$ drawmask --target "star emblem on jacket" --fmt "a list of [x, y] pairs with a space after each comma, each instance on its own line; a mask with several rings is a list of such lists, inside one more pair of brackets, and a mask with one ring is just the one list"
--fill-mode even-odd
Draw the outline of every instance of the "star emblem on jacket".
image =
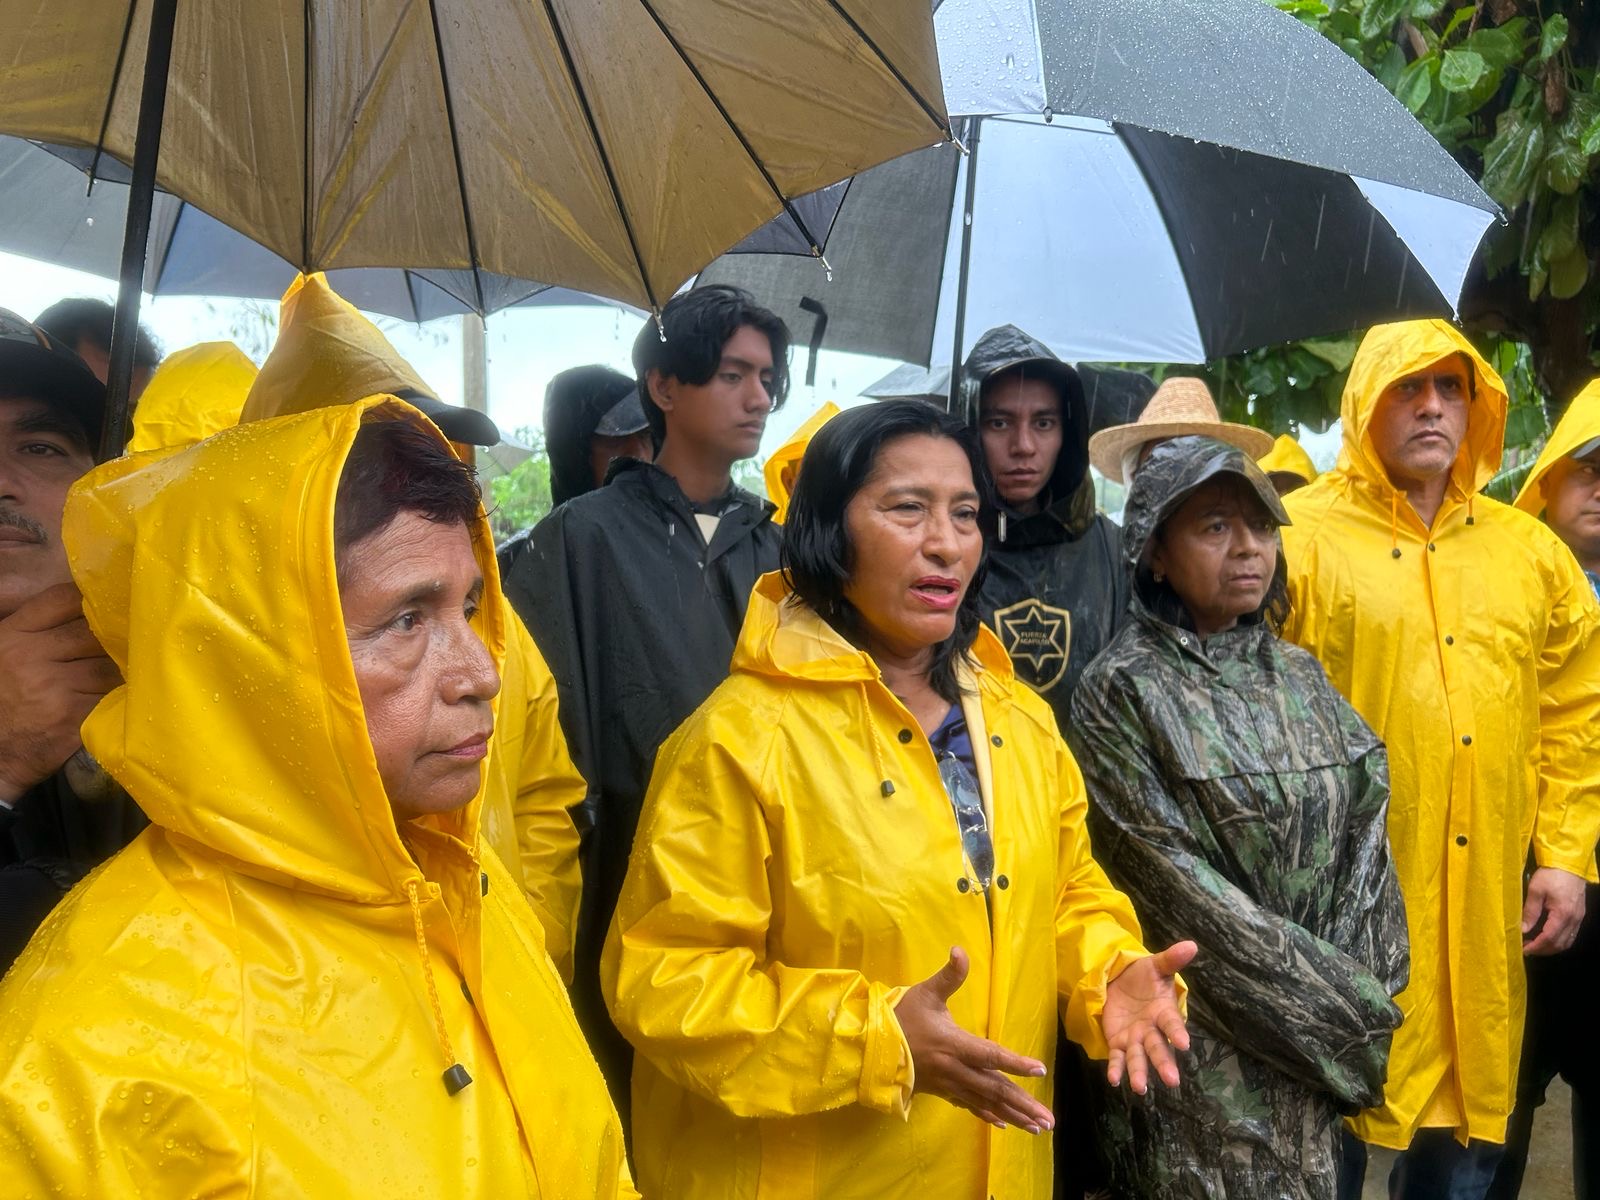
[[1067, 610], [1044, 604], [1036, 598], [1029, 598], [995, 611], [994, 626], [1006, 651], [1026, 681], [1037, 690], [1046, 691], [1059, 682], [1066, 670], [1070, 646], [1071, 616]]

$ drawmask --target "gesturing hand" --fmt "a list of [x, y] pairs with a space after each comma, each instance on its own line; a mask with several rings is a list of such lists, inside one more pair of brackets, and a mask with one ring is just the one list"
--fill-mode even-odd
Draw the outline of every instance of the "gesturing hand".
[[91, 633], [82, 614], [81, 597], [75, 585], [66, 582], [41, 591], [0, 622], [0, 799], [10, 802], [61, 767], [81, 744], [79, 727], [100, 698], [119, 684], [120, 676]]
[[966, 980], [970, 963], [963, 949], [952, 948], [947, 964], [926, 980], [908, 989], [894, 1010], [914, 1060], [915, 1092], [933, 1094], [968, 1110], [999, 1129], [1014, 1124], [1035, 1134], [1054, 1125], [1051, 1111], [1006, 1076], [1041, 1077], [1047, 1073], [1043, 1063], [1011, 1052], [998, 1044], [966, 1032], [956, 1024], [946, 1004]]
[[1196, 956], [1197, 944], [1187, 940], [1130, 964], [1108, 984], [1101, 1024], [1110, 1048], [1107, 1077], [1113, 1088], [1120, 1085], [1125, 1069], [1133, 1092], [1142, 1095], [1147, 1091], [1149, 1067], [1153, 1065], [1167, 1087], [1177, 1087], [1180, 1075], [1171, 1047], [1188, 1050], [1190, 1041], [1179, 1006], [1174, 976]]
[[1559, 953], [1571, 947], [1584, 919], [1586, 904], [1585, 880], [1580, 876], [1558, 868], [1545, 867], [1536, 869], [1529, 878], [1521, 925], [1522, 931], [1525, 935], [1533, 929], [1543, 914], [1544, 923], [1538, 935], [1524, 945], [1524, 955], [1541, 956]]

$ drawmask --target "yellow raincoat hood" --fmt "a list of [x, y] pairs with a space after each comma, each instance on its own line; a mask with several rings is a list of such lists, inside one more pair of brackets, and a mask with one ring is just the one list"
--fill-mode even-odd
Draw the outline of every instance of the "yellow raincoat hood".
[[311, 409], [350, 403], [367, 396], [410, 391], [431, 397], [436, 394], [398, 353], [379, 329], [328, 286], [324, 274], [299, 275], [282, 298], [278, 337], [249, 394], [240, 417], [241, 422], [305, 412]]
[[[996, 881], [987, 898], [965, 882], [959, 832], [927, 737], [882, 681], [875, 663], [789, 594], [779, 574], [757, 582], [728, 678], [660, 750], [601, 970], [602, 986], [619, 1028], [635, 1046], [633, 1147], [644, 1193], [701, 1200], [1049, 1196], [1051, 1139], [996, 1130], [940, 1099], [914, 1094], [911, 1061], [893, 1011], [904, 990], [938, 970], [954, 944], [966, 948], [973, 967], [949, 1006], [961, 1027], [1049, 1064], [1054, 1056], [1058, 1015], [1092, 1054], [1107, 1054], [1099, 1019], [1107, 981], [1143, 953], [1132, 909], [1093, 862], [1084, 823], [1083, 782], [1045, 703], [1018, 682], [994, 634], [981, 629], [963, 703], [995, 844]], [[1051, 1082], [1019, 1080], [1047, 1104]]]
[[1308, 483], [1314, 481], [1319, 474], [1309, 455], [1299, 443], [1290, 434], [1282, 434], [1275, 440], [1272, 450], [1255, 461], [1267, 474], [1284, 473], [1296, 475]]
[[[1343, 446], [1337, 467], [1284, 499], [1293, 524], [1282, 531], [1293, 611], [1283, 634], [1317, 655], [1332, 681], [1388, 746], [1392, 795], [1387, 826], [1406, 908], [1411, 950], [1410, 985], [1397, 999], [1405, 1021], [1394, 1036], [1384, 1105], [1357, 1118], [1356, 1132], [1376, 1144], [1403, 1148], [1421, 1125], [1454, 1127], [1459, 1137], [1502, 1142], [1514, 1098], [1524, 1010], [1521, 920], [1523, 869], [1530, 847], [1538, 864], [1582, 874], [1590, 869], [1600, 828], [1600, 765], [1591, 748], [1600, 708], [1600, 619], [1591, 588], [1566, 548], [1543, 525], [1479, 492], [1500, 467], [1507, 394], [1500, 380], [1460, 333], [1442, 321], [1415, 321], [1373, 328], [1355, 356], [1343, 401]], [[1380, 397], [1390, 383], [1455, 353], [1467, 356], [1475, 376], [1468, 425], [1443, 503], [1429, 526], [1389, 480], [1368, 431]]]
[[841, 411], [833, 402], [827, 401], [801, 425], [791, 437], [773, 452], [764, 465], [763, 471], [768, 497], [777, 508], [773, 520], [780, 524], [784, 521], [792, 490], [791, 484], [785, 482], [785, 474], [792, 469], [797, 471], [809, 443], [825, 423]]
[[1540, 484], [1555, 464], [1600, 435], [1600, 378], [1588, 384], [1574, 399], [1551, 434], [1514, 502], [1516, 507], [1536, 517], [1542, 516], [1547, 503]]
[[[161, 1195], [347, 1196], [408, 1193], [479, 1196], [625, 1196], [620, 1127], [527, 906], [497, 857], [477, 846], [480, 797], [460, 810], [397, 825], [378, 774], [338, 604], [332, 529], [337, 478], [365, 413], [382, 403], [421, 421], [395, 401], [382, 398], [234, 428], [182, 452], [121, 458], [85, 476], [69, 497], [63, 531], [90, 625], [126, 677], [84, 723], [84, 744], [151, 816], [152, 826], [58, 908], [0, 988], [0, 1171], [16, 1194], [136, 1195], [155, 1185]], [[471, 533], [490, 597], [499, 596], [493, 549], [482, 512]], [[498, 663], [504, 635], [498, 603], [483, 603], [477, 626]], [[452, 1095], [440, 1075], [458, 1062], [472, 1081]]]
[[133, 417], [133, 432], [127, 447], [128, 453], [187, 447], [237, 423], [244, 401], [258, 373], [254, 364], [234, 343], [209, 341], [170, 354], [161, 362], [138, 401]]

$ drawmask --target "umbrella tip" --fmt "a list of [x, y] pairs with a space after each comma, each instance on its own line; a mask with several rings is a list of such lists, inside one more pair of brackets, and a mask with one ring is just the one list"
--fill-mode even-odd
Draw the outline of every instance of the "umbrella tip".
[[963, 156], [970, 156], [970, 151], [961, 138], [955, 135], [952, 130], [949, 141], [958, 151]]
[[652, 306], [652, 318], [657, 329], [659, 338], [662, 343], [667, 342], [667, 337], [659, 308]]

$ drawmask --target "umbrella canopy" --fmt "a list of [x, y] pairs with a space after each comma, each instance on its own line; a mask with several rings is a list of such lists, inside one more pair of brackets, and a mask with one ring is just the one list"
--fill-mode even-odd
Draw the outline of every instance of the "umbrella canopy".
[[[178, 3], [156, 182], [304, 270], [393, 266], [471, 271], [549, 282], [647, 307], [661, 303], [701, 267], [799, 195], [946, 136], [927, 0], [793, 0], [780, 6], [719, 0], [361, 0], [258, 0], [252, 3]], [[99, 0], [0, 0], [0, 27], [9, 31], [0, 58], [0, 133], [95, 151], [132, 163], [153, 5]]]
[[[0, 229], [0, 250], [116, 279], [129, 187], [102, 177], [91, 187], [74, 154], [0, 134], [0, 211], [9, 215]], [[231, 296], [276, 301], [298, 276], [295, 266], [196, 207], [164, 192], [154, 195], [142, 288], [151, 295]], [[481, 316], [509, 307], [612, 304], [581, 292], [484, 272], [390, 268], [352, 268], [328, 273], [328, 284], [362, 310], [420, 322], [483, 308]], [[111, 174], [127, 175], [119, 163]]]
[[963, 356], [986, 328], [1008, 322], [1021, 325], [1066, 359], [1199, 363], [1235, 351], [1400, 317], [1451, 312], [1478, 242], [1497, 212], [1493, 203], [1393, 97], [1335, 45], [1260, 0], [945, 0], [935, 16], [950, 111], [974, 114], [964, 121], [968, 158], [941, 146], [872, 169], [850, 182], [826, 245], [831, 270], [793, 257], [721, 258], [700, 279], [749, 286], [794, 323], [799, 341], [820, 325], [816, 345], [930, 363]]

